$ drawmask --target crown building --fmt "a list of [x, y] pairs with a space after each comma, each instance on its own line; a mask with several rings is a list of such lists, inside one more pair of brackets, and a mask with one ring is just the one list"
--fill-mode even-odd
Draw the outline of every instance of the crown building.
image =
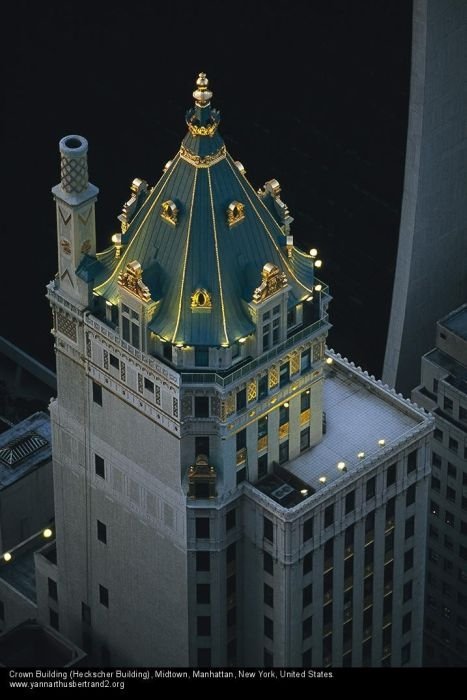
[[324, 346], [328, 330], [329, 289], [316, 275], [322, 265], [315, 250], [304, 253], [294, 245], [291, 217], [274, 178], [257, 191], [248, 182], [245, 167], [229, 155], [219, 132], [219, 112], [211, 106], [212, 94], [205, 74], [198, 75], [193, 106], [186, 114], [187, 135], [155, 186], [136, 178], [120, 217], [121, 229], [104, 252], [96, 252], [94, 209], [98, 191], [88, 180], [86, 139], [72, 135], [61, 140], [61, 183], [53, 188], [57, 213], [59, 274], [46, 288], [52, 309], [57, 363], [58, 397], [51, 403], [56, 521], [58, 611], [60, 630], [102, 664], [152, 666], [266, 666], [417, 665], [421, 664], [429, 439], [433, 422], [425, 412]]

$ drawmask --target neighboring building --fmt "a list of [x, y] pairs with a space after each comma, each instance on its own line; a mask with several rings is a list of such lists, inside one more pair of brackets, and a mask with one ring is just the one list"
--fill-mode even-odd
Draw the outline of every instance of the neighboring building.
[[97, 189], [88, 182], [86, 140], [72, 135], [60, 141], [62, 180], [53, 190], [57, 207], [59, 272], [48, 286], [56, 343], [58, 396], [51, 404], [57, 532], [57, 569], [38, 575], [38, 588], [45, 592], [44, 576], [56, 577], [60, 630], [92, 654], [95, 661], [115, 665], [416, 665], [421, 664], [429, 436], [433, 421], [427, 414], [336, 355], [326, 356], [328, 288], [314, 276], [321, 264], [314, 249], [308, 255], [295, 248], [290, 231], [291, 219], [275, 179], [256, 192], [246, 178], [244, 165], [231, 159], [218, 132], [219, 113], [211, 107], [208, 80], [200, 73], [194, 94], [195, 106], [187, 112], [188, 135], [154, 187], [137, 178], [120, 217], [122, 228], [104, 253], [96, 253], [94, 211]]
[[[16, 668], [21, 667], [41, 667], [45, 669], [56, 668], [71, 668], [83, 665], [86, 659], [86, 654], [80, 649], [52, 628], [32, 620], [27, 620], [17, 626], [0, 635], [0, 667]], [[37, 681], [47, 681], [53, 683], [58, 687], [57, 682], [60, 676], [47, 676], [47, 671], [45, 670], [42, 678], [35, 677], [30, 680]], [[24, 679], [25, 675], [17, 677]]]
[[435, 427], [432, 454], [432, 472], [429, 517], [425, 621], [425, 665], [438, 666], [465, 666], [467, 662], [467, 303], [437, 322], [436, 347], [422, 358], [421, 384], [413, 392], [413, 399], [435, 414]]
[[467, 110], [467, 4], [464, 0], [414, 0], [411, 81], [405, 175], [397, 264], [383, 375], [383, 380], [407, 395], [419, 381], [420, 357], [430, 349], [432, 342], [432, 330], [437, 320], [464, 302], [467, 297], [467, 198], [464, 191], [467, 178], [467, 142], [465, 134]]

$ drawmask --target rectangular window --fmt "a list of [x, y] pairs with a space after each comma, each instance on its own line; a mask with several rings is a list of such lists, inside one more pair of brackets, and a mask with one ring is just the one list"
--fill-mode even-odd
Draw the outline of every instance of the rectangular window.
[[83, 602], [82, 601], [81, 608], [81, 619], [84, 624], [91, 625], [91, 610], [89, 606]]
[[265, 374], [258, 380], [258, 400], [261, 400], [268, 396], [268, 392], [268, 376], [269, 375]]
[[195, 457], [202, 454], [209, 458], [209, 451], [210, 453], [209, 444], [209, 436], [195, 436]]
[[412, 568], [413, 568], [414, 558], [414, 551], [412, 547], [411, 549], [405, 552], [404, 557], [404, 573]]
[[303, 374], [308, 371], [311, 367], [311, 349], [309, 348], [310, 349], [304, 351], [301, 353], [300, 362], [300, 368], [301, 374]]
[[48, 578], [48, 597], [56, 601], [58, 600], [58, 590], [56, 581], [50, 578]]
[[440, 479], [434, 476], [432, 476], [431, 479], [431, 489], [439, 493], [441, 488], [441, 483]]
[[246, 448], [246, 441], [247, 435], [246, 428], [243, 429], [236, 433], [236, 448], [237, 452], [242, 449]]
[[264, 604], [269, 605], [267, 606], [273, 607], [274, 605], [274, 591], [272, 587], [265, 583], [264, 586], [263, 592]]
[[408, 487], [406, 494], [406, 507], [410, 506], [411, 505], [415, 502], [416, 490], [416, 484], [413, 484]]
[[196, 590], [197, 594], [197, 604], [210, 604], [210, 584], [197, 584]]
[[281, 426], [287, 424], [289, 421], [289, 409], [288, 405], [282, 404], [279, 409], [279, 425]]
[[[312, 636], [312, 616], [309, 616], [303, 621], [302, 626], [302, 638], [303, 640], [307, 639]], [[310, 651], [310, 657], [311, 655], [311, 649]]]
[[447, 485], [446, 492], [446, 496], [447, 500], [452, 501], [450, 502], [455, 502], [456, 498], [456, 491], [452, 488], [448, 486]]
[[448, 476], [454, 479], [456, 479], [457, 475], [457, 471], [456, 467], [452, 463], [448, 462], [447, 467], [447, 472]]
[[237, 392], [236, 397], [236, 411], [239, 412], [243, 412], [246, 408], [246, 388], [243, 389]]
[[280, 370], [279, 374], [280, 380], [280, 386], [281, 388], [288, 384], [289, 383], [290, 373], [290, 366], [288, 361], [280, 366]]
[[118, 370], [119, 368], [119, 360], [116, 356], [111, 353], [110, 353], [109, 357], [109, 361], [111, 366]]
[[310, 540], [313, 536], [313, 517], [309, 517], [303, 524], [303, 541], [304, 543]]
[[272, 556], [267, 552], [263, 552], [263, 568], [266, 573], [273, 575], [274, 571], [273, 567], [274, 565]]
[[405, 539], [407, 539], [413, 536], [414, 534], [415, 517], [411, 516], [410, 518], [406, 519], [405, 524]]
[[440, 429], [436, 428], [435, 429], [433, 435], [434, 439], [440, 442], [444, 441], [443, 440], [443, 433]]
[[104, 606], [108, 608], [109, 606], [109, 592], [107, 588], [99, 584], [99, 602]]
[[266, 616], [264, 616], [264, 636], [272, 640], [273, 640], [274, 636], [273, 635], [274, 630], [273, 627], [273, 620], [272, 620]]
[[232, 543], [227, 547], [226, 554], [226, 561], [227, 565], [231, 564], [236, 561], [236, 543]]
[[207, 347], [199, 346], [195, 348], [195, 367], [204, 367], [209, 366], [209, 348]]
[[195, 417], [205, 418], [209, 417], [209, 397], [205, 396], [195, 396]]
[[197, 616], [197, 636], [210, 636], [211, 632], [211, 616]]
[[311, 572], [313, 568], [313, 552], [308, 552], [310, 553], [306, 554], [303, 560], [303, 575], [304, 575]]
[[288, 461], [289, 457], [289, 441], [287, 440], [279, 444], [279, 464], [282, 464]]
[[105, 544], [107, 544], [107, 532], [106, 525], [100, 521], [98, 519], [97, 522], [97, 536], [98, 540]]
[[331, 504], [325, 508], [324, 513], [324, 528], [330, 527], [334, 522], [334, 504]]
[[410, 643], [408, 643], [402, 647], [401, 652], [401, 664], [404, 665], [408, 663], [409, 663], [410, 659], [411, 647]]
[[442, 466], [442, 460], [441, 456], [436, 453], [437, 452], [433, 452], [432, 455], [432, 465], [439, 468]]
[[265, 416], [258, 420], [258, 440], [268, 435], [268, 418], [269, 417]]
[[144, 377], [144, 389], [152, 393], [154, 393], [154, 383], [146, 377]]
[[411, 579], [404, 584], [403, 589], [403, 602], [406, 602], [412, 599], [413, 589], [413, 583]]
[[100, 406], [104, 405], [103, 404], [102, 397], [102, 386], [93, 381], [92, 384], [92, 388], [93, 402]]
[[302, 392], [300, 396], [300, 409], [302, 413], [310, 408], [310, 391], [309, 389], [307, 390]]
[[372, 500], [370, 499], [374, 497], [375, 497], [376, 491], [376, 476], [373, 477], [367, 480], [366, 485], [366, 501]]
[[445, 523], [450, 526], [453, 527], [455, 527], [455, 518], [454, 514], [446, 510], [445, 513]]
[[163, 357], [170, 362], [172, 362], [172, 346], [171, 344], [167, 342], [163, 344]]
[[323, 553], [324, 561], [324, 566], [325, 570], [333, 565], [334, 543], [334, 539], [329, 539], [331, 540], [326, 541], [324, 547]]
[[459, 446], [458, 441], [451, 437], [449, 437], [449, 441], [448, 445], [450, 450], [454, 452], [457, 452]]
[[310, 445], [310, 430], [308, 427], [301, 430], [300, 435], [300, 452], [302, 452], [308, 449]]
[[459, 420], [463, 422], [467, 422], [467, 408], [465, 408], [462, 406], [460, 406], [459, 409]]
[[272, 338], [273, 346], [277, 346], [280, 340], [280, 318], [275, 318], [272, 323], [273, 333]]
[[210, 572], [210, 551], [196, 551], [196, 571], [205, 571]]
[[273, 522], [268, 518], [264, 516], [263, 517], [263, 536], [265, 540], [267, 540], [272, 543], [274, 540]]
[[302, 599], [303, 608], [304, 608], [311, 604], [313, 599], [312, 594], [312, 584], [308, 584], [303, 590]]
[[430, 511], [431, 515], [436, 516], [434, 517], [439, 517], [440, 511], [439, 503], [438, 505], [435, 501], [431, 500], [430, 503]]
[[407, 460], [407, 474], [409, 474], [417, 470], [417, 456], [418, 450], [414, 450], [408, 455]]
[[447, 413], [452, 413], [453, 409], [453, 402], [450, 398], [445, 396], [444, 398], [443, 407], [444, 411], [449, 412]]
[[231, 607], [227, 612], [227, 627], [230, 628], [235, 626], [236, 624], [236, 607]]
[[268, 457], [267, 453], [265, 454], [264, 454], [258, 458], [258, 479], [260, 479], [267, 475], [268, 469]]
[[58, 631], [59, 629], [59, 617], [58, 613], [54, 610], [50, 608], [49, 609], [49, 618], [50, 626]]
[[226, 517], [226, 531], [228, 531], [236, 527], [236, 508], [232, 508], [231, 510], [227, 512]]
[[347, 515], [354, 511], [355, 509], [355, 490], [352, 491], [346, 494], [345, 499], [345, 514]]
[[246, 480], [246, 466], [242, 468], [237, 470], [236, 477], [236, 484], [237, 486], [241, 483]]
[[196, 537], [198, 539], [208, 539], [210, 536], [210, 522], [209, 518], [205, 517], [197, 517], [195, 521], [195, 525]]
[[388, 467], [386, 474], [386, 487], [388, 487], [392, 485], [396, 482], [396, 464], [393, 464]]

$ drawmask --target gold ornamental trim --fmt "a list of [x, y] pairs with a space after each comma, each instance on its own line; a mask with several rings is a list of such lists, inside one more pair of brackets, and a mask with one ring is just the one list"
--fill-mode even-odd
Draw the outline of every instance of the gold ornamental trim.
[[182, 145], [179, 152], [182, 159], [195, 166], [201, 168], [208, 168], [220, 161], [226, 157], [226, 148], [224, 144], [216, 153], [205, 156], [200, 156], [194, 153]]
[[253, 297], [253, 302], [257, 304], [277, 293], [287, 286], [287, 279], [284, 273], [277, 266], [272, 263], [268, 262], [263, 267], [261, 274], [262, 281], [259, 287], [254, 290]]
[[149, 289], [144, 283], [142, 279], [142, 268], [140, 263], [135, 260], [126, 265], [125, 270], [120, 273], [118, 279], [118, 283], [119, 285], [144, 302], [150, 301], [151, 297]]
[[218, 123], [211, 123], [205, 126], [195, 124], [188, 122], [188, 126], [190, 133], [194, 136], [205, 136], [212, 137], [216, 134]]

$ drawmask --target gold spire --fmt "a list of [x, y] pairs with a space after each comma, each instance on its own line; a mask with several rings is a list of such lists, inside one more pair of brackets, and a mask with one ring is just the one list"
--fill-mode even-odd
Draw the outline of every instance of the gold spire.
[[193, 92], [193, 96], [195, 99], [195, 104], [200, 107], [208, 106], [213, 95], [213, 94], [208, 88], [209, 82], [207, 78], [205, 73], [199, 73], [196, 83], [197, 89]]

